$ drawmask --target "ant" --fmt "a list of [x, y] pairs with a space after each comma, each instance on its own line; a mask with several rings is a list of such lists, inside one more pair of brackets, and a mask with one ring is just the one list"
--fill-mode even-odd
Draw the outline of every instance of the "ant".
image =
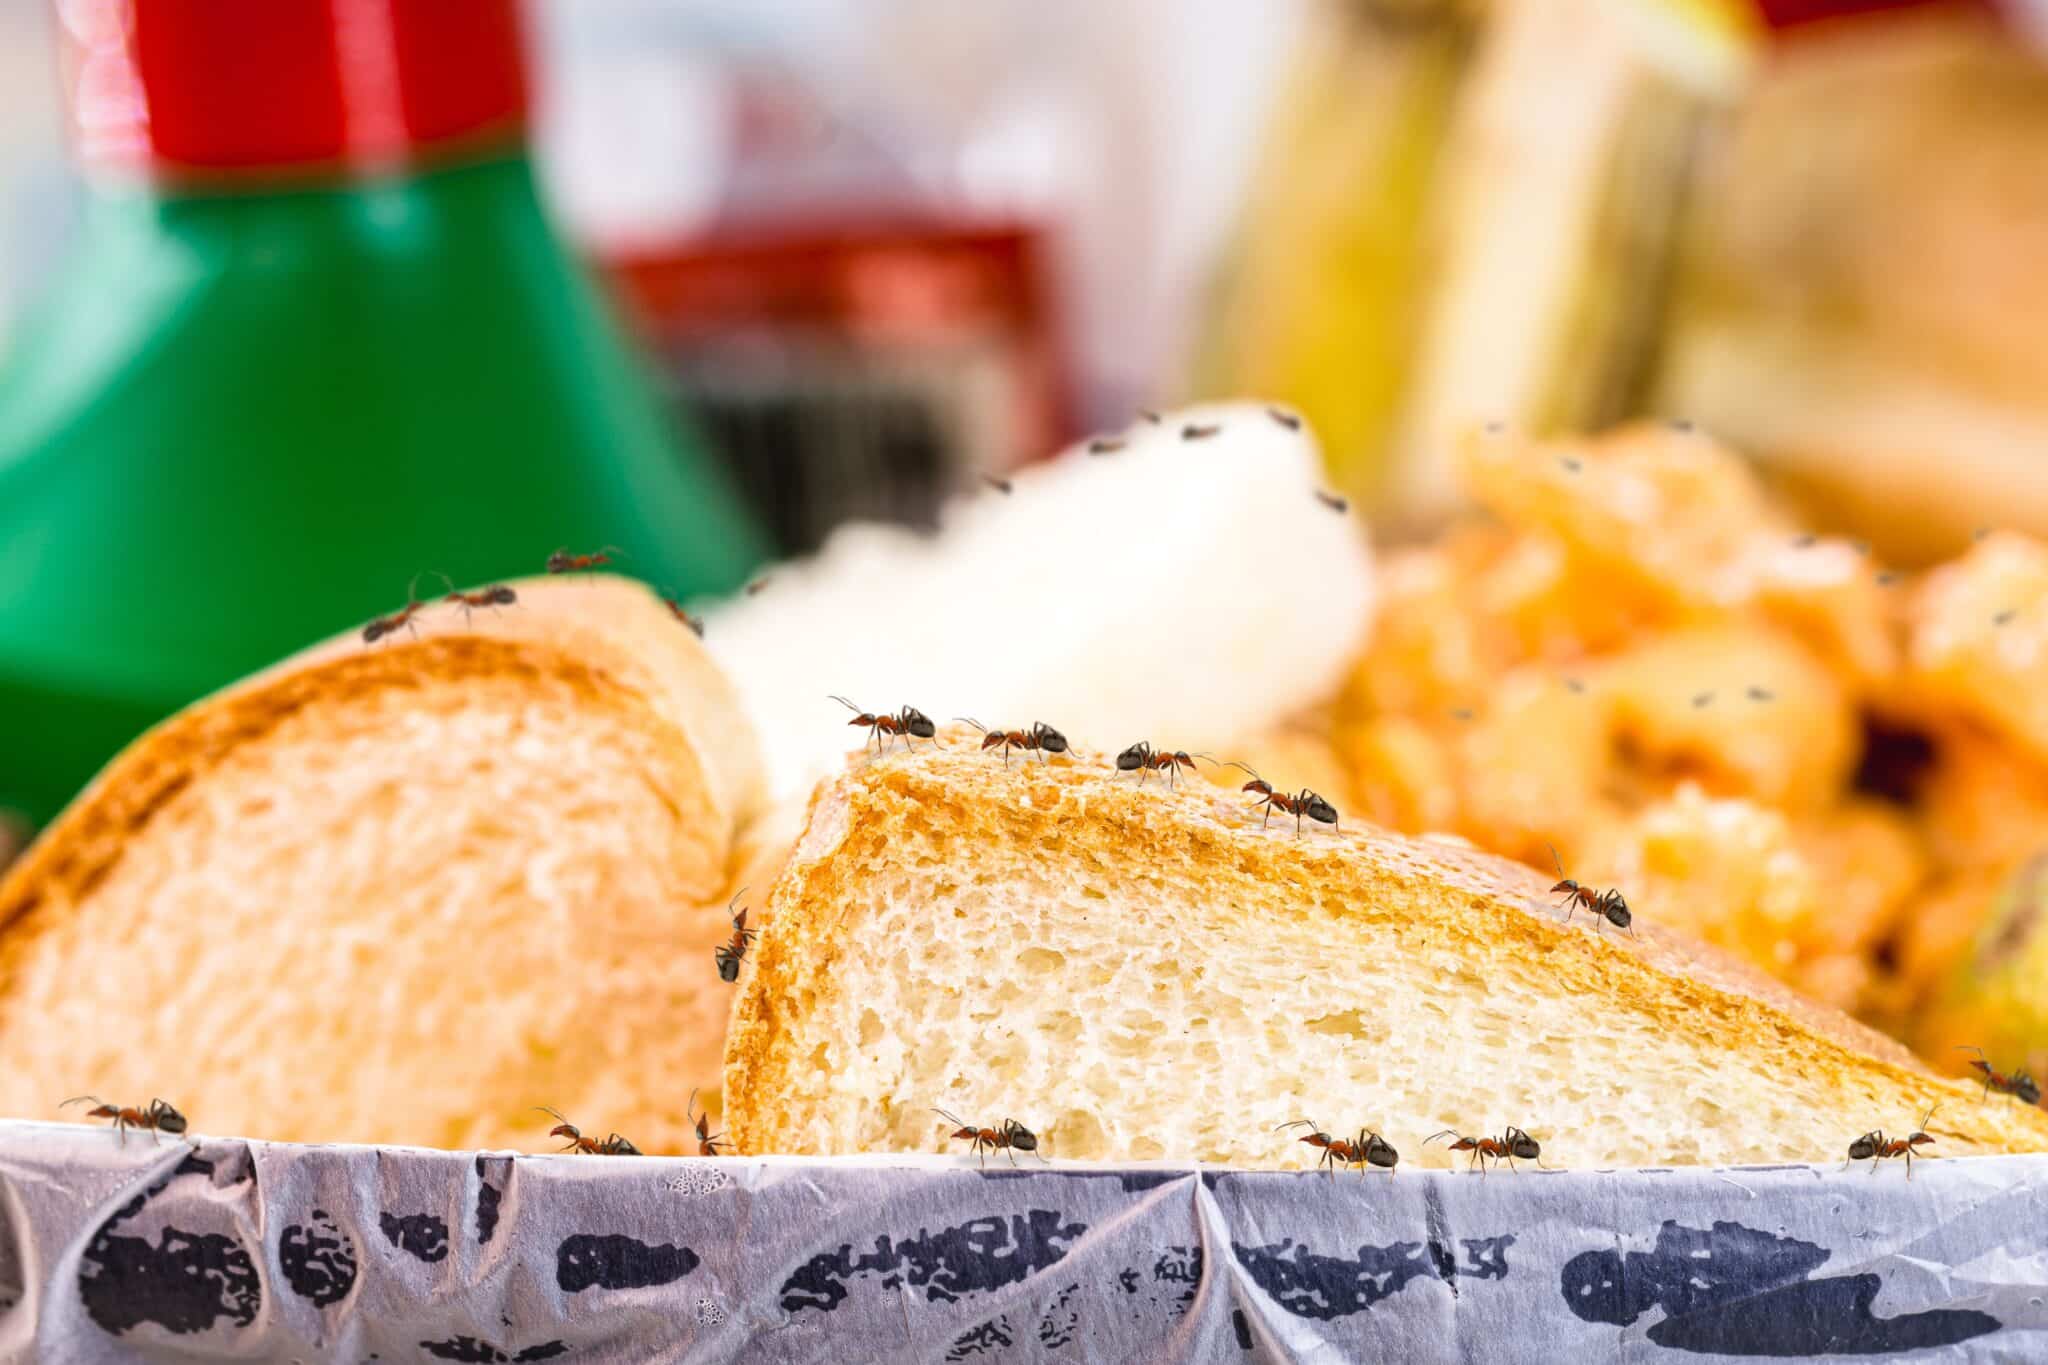
[[1181, 437], [1184, 441], [1204, 440], [1216, 436], [1222, 429], [1220, 424], [1201, 425], [1190, 424], [1182, 426]]
[[1991, 1066], [1981, 1048], [1959, 1044], [1957, 1049], [1977, 1052], [1977, 1059], [1968, 1064], [1983, 1075], [1985, 1098], [1992, 1091], [2017, 1098], [2027, 1105], [2037, 1105], [2040, 1100], [2040, 1089], [2033, 1077], [2024, 1069], [2009, 1074], [1999, 1072]]
[[409, 585], [407, 604], [398, 611], [370, 620], [362, 629], [362, 638], [366, 644], [372, 644], [383, 637], [394, 634], [400, 627], [407, 628], [417, 639], [417, 631], [412, 619], [426, 604], [417, 599], [416, 588], [420, 575], [416, 574]]
[[1355, 1140], [1335, 1138], [1324, 1132], [1310, 1119], [1302, 1119], [1279, 1125], [1275, 1132], [1297, 1126], [1310, 1128], [1309, 1134], [1297, 1140], [1322, 1149], [1317, 1168], [1328, 1165], [1333, 1173], [1337, 1164], [1358, 1166], [1362, 1177], [1367, 1166], [1388, 1170], [1390, 1175], [1400, 1159], [1397, 1150], [1377, 1132], [1362, 1129]]
[[1100, 455], [1118, 452], [1125, 448], [1127, 442], [1120, 438], [1095, 438], [1088, 443], [1087, 450], [1090, 455]]
[[1240, 762], [1232, 761], [1226, 766], [1236, 766], [1251, 774], [1253, 779], [1240, 789], [1245, 792], [1253, 792], [1264, 798], [1255, 805], [1263, 808], [1262, 829], [1267, 827], [1273, 808], [1294, 815], [1297, 821], [1297, 835], [1301, 834], [1303, 817], [1340, 829], [1339, 813], [1333, 805], [1320, 795], [1306, 788], [1292, 794], [1276, 790], [1250, 767]]
[[910, 737], [933, 738], [936, 732], [935, 725], [925, 714], [913, 707], [905, 705], [896, 715], [868, 713], [842, 696], [834, 695], [828, 698], [839, 702], [857, 713], [849, 725], [867, 727], [879, 754], [884, 744], [883, 736], [903, 736], [906, 747], [913, 748]]
[[109, 1104], [91, 1094], [67, 1099], [59, 1107], [88, 1102], [95, 1106], [86, 1114], [89, 1119], [112, 1119], [120, 1141], [124, 1143], [126, 1130], [131, 1127], [152, 1131], [153, 1141], [158, 1132], [181, 1135], [187, 1131], [188, 1121], [180, 1111], [161, 1098], [153, 1098], [146, 1107], [139, 1108]]
[[1347, 498], [1322, 490], [1317, 490], [1315, 495], [1321, 503], [1332, 510], [1341, 514], [1348, 512], [1349, 504]]
[[511, 587], [504, 585], [490, 585], [467, 593], [457, 590], [452, 580], [444, 573], [440, 575], [448, 585], [449, 591], [443, 599], [444, 603], [460, 605], [465, 614], [465, 622], [469, 620], [474, 608], [507, 606], [516, 604], [516, 593]]
[[1144, 421], [1153, 425], [1159, 425], [1163, 422], [1161, 416], [1155, 411], [1141, 409], [1137, 411], [1137, 416]]
[[1843, 1170], [1856, 1160], [1868, 1159], [1872, 1161], [1871, 1171], [1875, 1175], [1879, 1162], [1903, 1156], [1906, 1160], [1907, 1179], [1911, 1180], [1911, 1163], [1917, 1146], [1931, 1144], [1936, 1140], [1924, 1129], [1938, 1107], [1938, 1102], [1931, 1106], [1917, 1128], [1905, 1138], [1887, 1139], [1881, 1129], [1868, 1132], [1850, 1144]]
[[[734, 932], [730, 941], [716, 949], [714, 954], [719, 976], [727, 983], [735, 982], [747, 948], [757, 936], [757, 932], [746, 928], [748, 910], [743, 907], [730, 916]], [[745, 892], [744, 886], [728, 905], [729, 914], [732, 907]]]
[[1560, 859], [1553, 845], [1547, 845], [1552, 853], [1560, 880], [1551, 887], [1551, 893], [1563, 893], [1564, 899], [1560, 902], [1567, 910], [1565, 923], [1569, 923], [1574, 912], [1582, 907], [1629, 933], [1633, 938], [1631, 910], [1619, 889], [1597, 891], [1564, 875]]
[[545, 569], [550, 574], [560, 574], [585, 570], [610, 564], [612, 555], [622, 555], [623, 552], [612, 546], [607, 546], [589, 555], [571, 554], [563, 547], [552, 553], [546, 560]]
[[1267, 407], [1267, 414], [1271, 419], [1289, 431], [1300, 431], [1302, 424], [1302, 420], [1299, 415], [1291, 413], [1272, 407]]
[[744, 586], [743, 591], [745, 596], [751, 597], [756, 595], [766, 588], [771, 580], [769, 575], [762, 575], [750, 581]]
[[955, 717], [982, 732], [983, 736], [981, 747], [983, 751], [1002, 745], [1006, 769], [1011, 749], [1040, 752], [1042, 762], [1046, 762], [1048, 754], [1067, 753], [1069, 745], [1063, 734], [1042, 722], [1035, 722], [1029, 730], [989, 730], [971, 717]]
[[676, 619], [686, 626], [701, 640], [704, 635], [704, 625], [702, 620], [688, 613], [675, 599], [662, 594], [660, 599], [668, 608]]
[[693, 1124], [696, 1138], [699, 1144], [699, 1156], [716, 1157], [721, 1154], [717, 1149], [724, 1140], [723, 1133], [714, 1135], [709, 1132], [709, 1118], [708, 1109], [701, 1115], [695, 1114], [695, 1097], [698, 1092], [693, 1087], [685, 1114]]
[[1170, 787], [1174, 785], [1178, 770], [1183, 767], [1195, 772], [1197, 757], [1215, 762], [1208, 754], [1191, 755], [1184, 751], [1155, 750], [1148, 742], [1141, 741], [1128, 747], [1117, 756], [1116, 767], [1121, 772], [1139, 771], [1140, 775], [1139, 783], [1140, 787], [1151, 771], [1163, 770]]
[[549, 1107], [537, 1107], [536, 1111], [549, 1114], [559, 1121], [550, 1131], [548, 1136], [566, 1138], [567, 1144], [561, 1151], [581, 1154], [611, 1156], [643, 1154], [630, 1141], [615, 1132], [601, 1140], [585, 1136], [559, 1112]]
[[1485, 1160], [1499, 1161], [1506, 1160], [1513, 1171], [1515, 1159], [1529, 1160], [1540, 1166], [1540, 1144], [1524, 1130], [1510, 1125], [1500, 1137], [1466, 1137], [1451, 1129], [1442, 1130], [1425, 1139], [1425, 1144], [1447, 1135], [1455, 1139], [1450, 1146], [1449, 1151], [1468, 1151], [1473, 1154], [1471, 1164], [1485, 1174]]
[[1014, 1151], [1020, 1150], [1037, 1154], [1038, 1137], [1015, 1119], [1005, 1118], [997, 1128], [980, 1127], [966, 1122], [942, 1109], [934, 1111], [956, 1126], [955, 1131], [947, 1135], [950, 1139], [971, 1140], [973, 1152], [980, 1157], [985, 1167], [985, 1150], [1009, 1150], [1011, 1163], [1015, 1164]]
[[1013, 492], [1013, 485], [1010, 480], [991, 475], [983, 475], [983, 483], [1000, 493], [1007, 496]]

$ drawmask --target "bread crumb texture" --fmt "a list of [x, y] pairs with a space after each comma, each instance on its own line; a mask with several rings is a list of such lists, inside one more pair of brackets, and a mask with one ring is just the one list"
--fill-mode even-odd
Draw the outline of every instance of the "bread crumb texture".
[[1016, 1117], [1061, 1158], [1194, 1160], [1264, 1167], [1309, 1167], [1317, 1152], [1275, 1126], [1306, 1117], [1335, 1135], [1377, 1129], [1412, 1167], [1463, 1161], [1421, 1140], [1445, 1127], [1481, 1135], [1520, 1125], [1542, 1141], [1546, 1164], [1578, 1168], [1835, 1160], [1872, 1127], [1904, 1135], [1933, 1103], [1939, 1155], [2048, 1148], [2048, 1116], [1931, 1075], [1893, 1043], [1706, 948], [1637, 920], [1635, 941], [1581, 913], [1567, 926], [1535, 872], [1446, 841], [1404, 838], [1348, 822], [1339, 834], [1275, 814], [1263, 829], [1251, 796], [1205, 782], [1140, 788], [1097, 755], [1004, 764], [943, 731], [944, 745], [856, 763], [813, 797], [808, 828], [770, 898], [770, 919], [726, 1040], [726, 1117], [743, 1152], [826, 1154], [954, 1150], [934, 1106], [988, 1126]]
[[689, 1088], [716, 1086], [717, 1047], [731, 991], [716, 979], [711, 950], [729, 931], [724, 902], [736, 819], [759, 784], [736, 749], [708, 753], [696, 730], [745, 724], [724, 690], [645, 646], [624, 653], [590, 623], [610, 612], [626, 630], [678, 632], [654, 600], [621, 584], [587, 580], [571, 585], [520, 584], [523, 618], [467, 629], [443, 620], [422, 639], [374, 648], [325, 646], [171, 719], [121, 756], [0, 886], [0, 1030], [10, 1063], [0, 1074], [0, 1112], [53, 1117], [57, 1100], [87, 1090], [130, 1104], [161, 1094], [189, 1114], [196, 1131], [285, 1139], [536, 1148], [550, 1122], [530, 1107], [551, 1103], [597, 1135], [617, 1129], [647, 1151], [684, 1151]]

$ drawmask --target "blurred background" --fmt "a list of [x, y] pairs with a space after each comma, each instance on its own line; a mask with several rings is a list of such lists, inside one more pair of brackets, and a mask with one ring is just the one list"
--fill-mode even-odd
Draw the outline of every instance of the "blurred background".
[[[2048, 534], [2048, 0], [1926, 4], [1833, 0], [796, 0], [451, 0], [428, 13], [376, 0], [0, 0], [0, 808], [0, 863], [128, 738], [175, 707], [322, 635], [405, 605], [421, 566], [469, 583], [536, 571], [547, 552], [618, 546], [628, 569], [682, 602], [714, 601], [854, 519], [935, 528], [945, 497], [1162, 405], [1249, 395], [1298, 411], [1318, 436], [1328, 475], [1386, 544], [1424, 543], [1469, 509], [1452, 452], [1487, 423], [1540, 437], [1679, 418], [1738, 450], [1789, 514], [1914, 571], [1966, 550], [1989, 524]], [[1845, 985], [1839, 955], [1802, 979], [1776, 939], [1757, 951], [1795, 981], [1897, 1028], [1922, 998], [1897, 990], [1899, 940], [1873, 929]], [[1988, 907], [2034, 854], [2031, 832], [1972, 870], [1968, 896]], [[1395, 802], [1372, 812], [1393, 825], [1447, 824], [1524, 857], [1545, 845]], [[1934, 954], [1921, 986], [1953, 967], [1988, 908]], [[1365, 714], [1351, 732], [1361, 788], [1375, 771], [1356, 746], [1393, 741]], [[1896, 918], [1933, 874], [1917, 861], [1888, 894]]]

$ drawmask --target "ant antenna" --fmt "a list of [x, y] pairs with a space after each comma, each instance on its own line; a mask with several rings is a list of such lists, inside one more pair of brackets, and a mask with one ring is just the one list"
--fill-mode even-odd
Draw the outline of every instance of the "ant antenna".
[[1274, 1131], [1281, 1131], [1292, 1126], [1308, 1126], [1312, 1132], [1321, 1132], [1320, 1127], [1311, 1119], [1305, 1118], [1277, 1125]]
[[959, 1127], [967, 1127], [971, 1126], [961, 1119], [945, 1110], [934, 1107], [933, 1112], [939, 1113], [945, 1119]]
[[549, 1114], [562, 1124], [569, 1125], [569, 1120], [557, 1110], [551, 1107], [543, 1106], [535, 1106], [534, 1111]]
[[1940, 1102], [1938, 1099], [1927, 1111], [1918, 1127], [1918, 1131], [1926, 1131], [1928, 1124], [1931, 1120], [1933, 1113], [1937, 1111], [1939, 1107]]
[[957, 716], [952, 719], [969, 724], [984, 734], [988, 733], [987, 728], [972, 717], [961, 716]]
[[1257, 771], [1248, 765], [1238, 761], [1233, 760], [1224, 762], [1221, 766], [1235, 766], [1250, 774], [1256, 780], [1262, 781], [1264, 780]]
[[728, 907], [728, 913], [730, 914], [734, 905], [736, 904], [749, 888], [744, 885], [729, 902]]
[[1546, 843], [1546, 847], [1553, 853], [1553, 860], [1560, 879], [1565, 877], [1560, 858], [1553, 844]]
[[[440, 571], [429, 571], [435, 575], [441, 577], [446, 585], [450, 594], [453, 594], [456, 590], [456, 586], [450, 576], [444, 572]], [[414, 581], [417, 582], [417, 575]]]
[[65, 1107], [84, 1102], [90, 1102], [96, 1105], [105, 1105], [104, 1101], [93, 1095], [81, 1095], [63, 1101], [59, 1107]]
[[845, 697], [835, 694], [831, 694], [827, 698], [836, 701], [859, 714], [861, 709]]

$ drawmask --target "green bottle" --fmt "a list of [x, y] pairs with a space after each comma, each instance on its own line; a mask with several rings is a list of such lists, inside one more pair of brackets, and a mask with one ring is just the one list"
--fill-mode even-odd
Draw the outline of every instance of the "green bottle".
[[514, 0], [335, 6], [324, 0], [128, 0], [66, 9], [73, 108], [91, 187], [77, 251], [0, 364], [0, 804], [45, 821], [127, 740], [174, 709], [323, 636], [402, 606], [415, 573], [422, 592], [538, 572], [552, 550], [620, 549], [619, 569], [681, 597], [735, 589], [763, 555], [763, 540], [703, 450], [677, 441], [597, 299], [543, 219], [523, 138], [524, 87]]

